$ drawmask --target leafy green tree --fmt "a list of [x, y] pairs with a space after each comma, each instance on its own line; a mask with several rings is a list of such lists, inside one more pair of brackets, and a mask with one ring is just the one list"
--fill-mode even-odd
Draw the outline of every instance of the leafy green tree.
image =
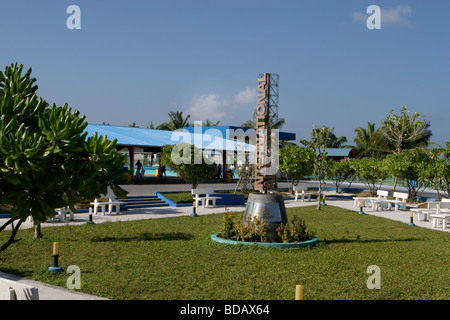
[[[445, 147], [435, 148], [431, 150], [430, 154], [430, 158], [432, 162], [429, 166], [425, 168], [424, 173], [424, 179], [433, 185], [437, 192], [442, 196], [446, 198], [450, 198], [450, 142], [445, 142]], [[440, 193], [444, 189], [444, 194]]]
[[325, 149], [330, 146], [333, 134], [333, 130], [325, 126], [320, 127], [314, 126], [311, 135], [311, 140], [309, 141], [303, 139], [299, 141], [306, 146], [315, 150], [317, 155], [316, 160], [314, 165], [315, 171], [315, 175], [318, 181], [318, 201], [317, 210], [321, 210], [322, 189], [322, 185], [325, 173], [325, 169], [329, 160], [326, 153]]
[[213, 178], [217, 174], [216, 168], [213, 164], [209, 164], [203, 161], [202, 151], [194, 146], [187, 143], [182, 143], [175, 145], [167, 145], [163, 146], [163, 151], [161, 157], [161, 164], [169, 168], [176, 173], [183, 179], [192, 183], [192, 189], [195, 189], [201, 180]]
[[[425, 117], [416, 112], [411, 116], [406, 106], [401, 106], [401, 115], [395, 115], [393, 109], [386, 119], [380, 124], [379, 133], [382, 139], [381, 143], [384, 147], [387, 153], [400, 153], [404, 150], [419, 147], [425, 147], [429, 145], [432, 134], [431, 130], [429, 129], [430, 125], [430, 121], [426, 120]], [[395, 175], [394, 189], [396, 188], [398, 177]]]
[[190, 117], [190, 114], [185, 117], [183, 116], [183, 112], [178, 111], [174, 112], [172, 111], [168, 113], [170, 120], [169, 122], [165, 122], [157, 126], [157, 129], [164, 130], [174, 131], [177, 130], [182, 129], [182, 128], [191, 126], [191, 125], [188, 121]]
[[314, 170], [314, 163], [316, 158], [316, 154], [314, 150], [310, 148], [302, 147], [294, 144], [290, 144], [279, 150], [279, 170], [286, 174], [288, 181], [291, 181], [291, 190], [293, 190], [293, 186], [298, 184], [298, 180], [302, 179], [303, 176], [312, 174]]
[[415, 148], [402, 151], [401, 153], [389, 155], [384, 159], [384, 168], [387, 173], [403, 179], [405, 185], [408, 189], [409, 198], [413, 201], [415, 201], [424, 182], [425, 178], [424, 172], [432, 164], [430, 154], [421, 148]]
[[349, 162], [355, 171], [355, 173], [359, 178], [366, 186], [369, 189], [371, 196], [375, 196], [377, 190], [381, 185], [383, 181], [387, 176], [383, 166], [383, 161], [375, 158], [364, 158]]
[[23, 66], [16, 63], [6, 68], [0, 74], [0, 201], [11, 206], [11, 218], [0, 227], [0, 232], [11, 224], [12, 230], [10, 238], [0, 249], [0, 253], [18, 240], [14, 238], [23, 221], [31, 215], [36, 225], [55, 215], [55, 208], [68, 206], [75, 212], [74, 202], [91, 200], [106, 193], [109, 185], [118, 197], [124, 197], [127, 193], [117, 185], [117, 180], [124, 177], [117, 174], [123, 167], [126, 158], [120, 155], [115, 148], [116, 141], [110, 141], [95, 134], [91, 137], [87, 138], [85, 117], [80, 117], [79, 112], [69, 108], [67, 104], [62, 107], [52, 106], [37, 96], [36, 79], [31, 77], [31, 68], [22, 76]]
[[336, 191], [337, 193], [339, 189], [342, 183], [346, 181], [350, 183], [350, 186], [353, 181], [355, 177], [355, 168], [352, 166], [350, 161], [328, 161], [326, 169], [326, 174], [327, 172], [328, 179], [332, 180], [335, 185]]
[[386, 119], [381, 123], [381, 127], [379, 128], [381, 136], [387, 141], [388, 149], [389, 153], [399, 153], [406, 149], [410, 149], [418, 147], [424, 147], [428, 146], [432, 133], [430, 129], [430, 121], [426, 120], [425, 117], [416, 112], [411, 116], [406, 106], [401, 106], [401, 115], [395, 115], [393, 109]]

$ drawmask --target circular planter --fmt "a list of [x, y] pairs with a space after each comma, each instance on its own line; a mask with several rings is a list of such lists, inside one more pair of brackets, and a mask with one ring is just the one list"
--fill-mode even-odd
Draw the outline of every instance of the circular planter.
[[262, 246], [280, 248], [280, 249], [291, 248], [303, 248], [311, 246], [315, 246], [318, 242], [318, 238], [316, 237], [306, 241], [293, 243], [281, 243], [259, 242], [248, 242], [232, 240], [220, 238], [217, 234], [212, 234], [211, 237], [212, 240], [220, 243], [231, 244], [238, 245], [236, 244], [250, 245], [254, 245], [254, 244]]

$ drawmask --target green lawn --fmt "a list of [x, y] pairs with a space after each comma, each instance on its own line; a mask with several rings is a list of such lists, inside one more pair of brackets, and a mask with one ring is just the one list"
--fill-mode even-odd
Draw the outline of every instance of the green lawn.
[[[320, 239], [319, 245], [311, 249], [281, 249], [252, 246], [233, 246], [212, 242], [210, 234], [221, 230], [222, 214], [193, 217], [183, 217], [90, 225], [43, 228], [43, 239], [33, 241], [31, 232], [26, 230], [18, 233], [22, 240], [0, 255], [0, 270], [64, 287], [68, 277], [67, 273], [54, 274], [47, 271], [52, 262], [52, 241], [59, 241], [60, 265], [65, 269], [70, 265], [78, 265], [81, 270], [81, 291], [92, 294], [115, 299], [295, 299], [295, 285], [303, 284], [305, 299], [450, 299], [449, 263], [449, 233], [409, 226], [405, 224], [368, 215], [360, 215], [354, 212], [326, 205], [320, 213], [313, 207], [287, 209], [290, 219], [294, 214], [303, 218]], [[369, 275], [365, 272], [370, 265], [379, 265], [381, 273], [381, 289], [370, 290], [365, 286]], [[4, 241], [8, 234], [2, 231], [0, 240]]]

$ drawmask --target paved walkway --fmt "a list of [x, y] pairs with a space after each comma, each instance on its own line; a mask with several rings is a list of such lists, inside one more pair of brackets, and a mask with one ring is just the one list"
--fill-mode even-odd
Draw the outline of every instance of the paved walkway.
[[[127, 221], [147, 219], [155, 219], [182, 216], [189, 216], [192, 212], [192, 207], [159, 207], [144, 209], [136, 209], [124, 211], [119, 214], [104, 215], [98, 214], [93, 217], [94, 223], [100, 223], [118, 221]], [[67, 289], [39, 282], [0, 272], [0, 277], [6, 278], [37, 287], [39, 291], [39, 296], [40, 300], [104, 300], [104, 298], [93, 296]], [[410, 222], [410, 211], [374, 211], [367, 209], [366, 214], [394, 220], [406, 223]], [[131, 195], [135, 195], [152, 194], [156, 191], [163, 191], [174, 190], [175, 186], [143, 186], [126, 186]], [[75, 215], [75, 221], [67, 222], [59, 222], [43, 223], [41, 227], [54, 227], [66, 225], [78, 225], [85, 224], [89, 219], [88, 213], [79, 213]], [[353, 206], [353, 200], [348, 199], [327, 199], [327, 205], [335, 206], [358, 212], [360, 209]], [[197, 208], [197, 214], [202, 215], [220, 213], [226, 211], [224, 206], [213, 208]], [[285, 200], [285, 204], [286, 208], [316, 205], [314, 201], [296, 202], [293, 200]], [[450, 227], [443, 231], [442, 227], [438, 228], [432, 228], [431, 222], [425, 221], [414, 221], [417, 227], [421, 227], [433, 229], [437, 232], [450, 232]], [[229, 211], [240, 212], [245, 211], [245, 206], [227, 206]], [[220, 184], [220, 189], [234, 189], [235, 183], [231, 184]], [[176, 185], [176, 190], [189, 190], [191, 185]], [[24, 222], [22, 228], [28, 228], [33, 226], [30, 222]], [[3, 222], [7, 219], [0, 219], [0, 226]], [[212, 188], [218, 189], [217, 183]]]

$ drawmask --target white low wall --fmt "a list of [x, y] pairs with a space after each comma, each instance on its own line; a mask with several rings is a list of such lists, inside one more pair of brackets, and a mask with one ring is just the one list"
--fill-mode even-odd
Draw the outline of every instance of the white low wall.
[[0, 276], [0, 300], [39, 300], [38, 288], [5, 278]]

